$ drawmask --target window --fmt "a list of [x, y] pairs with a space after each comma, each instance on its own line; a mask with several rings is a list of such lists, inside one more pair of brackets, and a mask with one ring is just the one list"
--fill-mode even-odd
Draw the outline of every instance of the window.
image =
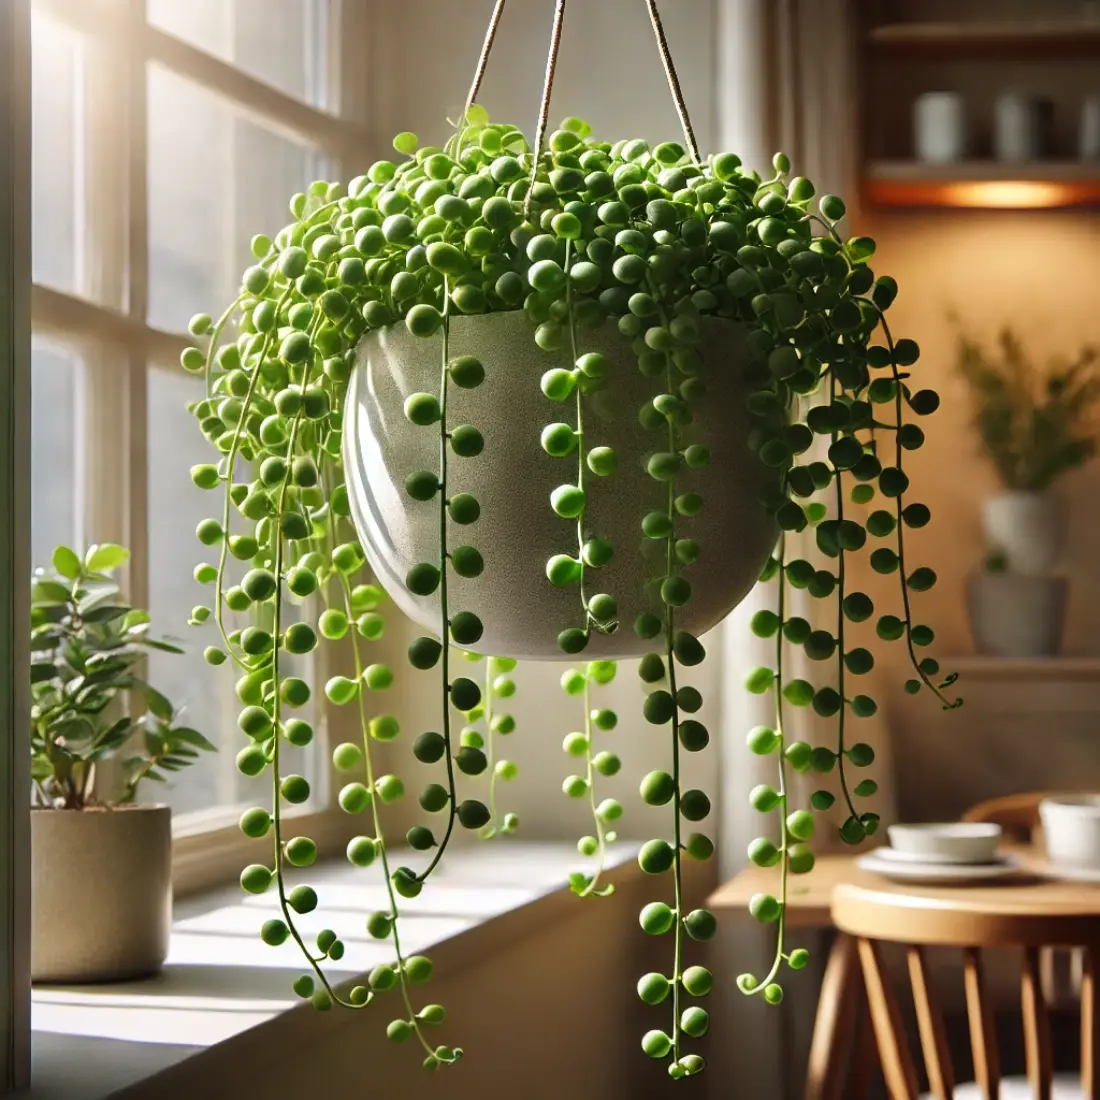
[[80, 35], [36, 12], [32, 21], [32, 271], [34, 281], [68, 292], [77, 291], [77, 244], [79, 225], [77, 213], [78, 162], [84, 123], [82, 97], [84, 51]]
[[32, 562], [48, 563], [53, 548], [60, 544], [71, 545], [75, 540], [78, 522], [77, 450], [79, 437], [76, 415], [82, 371], [78, 359], [62, 346], [37, 339], [32, 343], [32, 403], [31, 407], [32, 461]]
[[[184, 832], [234, 819], [242, 802], [258, 797], [235, 770], [237, 702], [232, 671], [207, 667], [201, 651], [214, 640], [214, 626], [188, 627], [191, 608], [208, 595], [189, 580], [194, 566], [207, 557], [193, 533], [211, 508], [211, 496], [192, 487], [187, 469], [212, 457], [186, 406], [204, 387], [177, 365], [191, 314], [222, 310], [234, 296], [253, 233], [275, 232], [289, 220], [286, 200], [313, 180], [341, 175], [341, 158], [365, 159], [363, 131], [349, 120], [363, 112], [337, 95], [340, 0], [59, 0], [32, 0], [34, 349], [32, 538], [35, 563], [47, 563], [54, 545], [120, 540], [136, 549], [126, 579], [134, 602], [149, 607], [155, 633], [183, 642], [186, 656], [151, 656], [148, 675], [223, 752], [207, 755], [166, 789], [143, 792], [169, 801]], [[286, 766], [314, 778], [312, 811], [328, 805], [322, 744], [290, 751]]]

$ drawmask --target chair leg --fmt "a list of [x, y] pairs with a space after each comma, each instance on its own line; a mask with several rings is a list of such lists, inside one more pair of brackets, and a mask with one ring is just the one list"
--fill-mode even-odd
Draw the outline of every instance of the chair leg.
[[1083, 961], [1081, 983], [1081, 1042], [1082, 1094], [1085, 1100], [1100, 1100], [1100, 1049], [1100, 1006], [1098, 1002], [1098, 980], [1096, 955], [1093, 949], [1089, 948], [1082, 951]]
[[1052, 1080], [1051, 1042], [1048, 1010], [1042, 987], [1040, 949], [1030, 947], [1025, 949], [1021, 989], [1027, 1074], [1036, 1100], [1050, 1100]]
[[845, 1093], [846, 1060], [855, 1027], [859, 987], [859, 976], [855, 942], [850, 936], [839, 934], [831, 950], [823, 979], [809, 1056], [805, 1100], [843, 1100]]
[[862, 966], [868, 1002], [881, 1064], [890, 1100], [917, 1100], [918, 1092], [915, 1066], [903, 1031], [898, 1003], [888, 980], [884, 974], [876, 944], [870, 940], [861, 938], [858, 942], [859, 955]]
[[977, 948], [964, 948], [964, 981], [971, 1040], [971, 1045], [976, 1079], [986, 1100], [997, 1100], [1000, 1086], [1000, 1068], [992, 1007], [985, 982], [980, 953]]

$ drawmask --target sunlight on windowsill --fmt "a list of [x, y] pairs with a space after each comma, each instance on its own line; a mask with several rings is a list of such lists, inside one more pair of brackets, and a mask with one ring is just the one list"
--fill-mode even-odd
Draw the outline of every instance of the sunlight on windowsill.
[[[89, 1039], [109, 1065], [110, 1088], [91, 1089], [87, 1080], [73, 1096], [103, 1095], [269, 1020], [300, 1003], [290, 990], [291, 979], [304, 971], [300, 955], [292, 941], [274, 949], [261, 942], [257, 933], [263, 921], [278, 914], [275, 894], [250, 897], [232, 888], [177, 904], [168, 959], [161, 974], [147, 980], [96, 986], [35, 988], [31, 999], [37, 1080], [65, 1081], [61, 1064], [71, 1057], [84, 1060]], [[402, 945], [406, 954], [420, 953], [485, 922], [564, 888], [568, 874], [587, 863], [569, 845], [513, 843], [460, 848], [452, 852], [433, 878], [433, 890], [402, 903]], [[393, 959], [389, 941], [374, 941], [365, 930], [365, 915], [388, 906], [387, 892], [374, 869], [366, 873], [336, 861], [310, 869], [308, 879], [322, 897], [318, 911], [297, 919], [307, 943], [324, 927], [331, 927], [346, 944], [346, 956], [325, 968], [338, 984]], [[399, 852], [390, 857], [415, 867], [420, 854]], [[632, 852], [629, 845], [617, 845], [611, 863], [618, 864]], [[69, 1097], [70, 1092], [49, 1090], [49, 1095]]]

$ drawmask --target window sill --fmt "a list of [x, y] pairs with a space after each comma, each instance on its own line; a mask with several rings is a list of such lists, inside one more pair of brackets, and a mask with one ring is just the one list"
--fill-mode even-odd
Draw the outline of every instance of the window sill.
[[[346, 1013], [320, 1014], [297, 1000], [289, 989], [291, 978], [304, 969], [292, 942], [274, 950], [258, 940], [258, 926], [275, 912], [274, 896], [248, 897], [231, 888], [177, 903], [168, 962], [160, 975], [148, 981], [101, 986], [36, 988], [32, 993], [33, 1083], [30, 1095], [35, 1100], [99, 1100], [156, 1076], [163, 1085], [186, 1066], [198, 1074], [203, 1054], [222, 1044], [244, 1043], [243, 1032], [267, 1046], [286, 1042], [285, 1027], [333, 1028]], [[421, 898], [403, 902], [402, 939], [406, 955], [430, 950], [438, 972], [468, 966], [470, 958], [558, 919], [575, 900], [563, 885], [569, 872], [585, 864], [569, 845], [515, 843], [460, 847], [450, 854]], [[373, 941], [363, 929], [364, 914], [386, 906], [385, 887], [376, 877], [364, 884], [362, 873], [336, 861], [314, 868], [308, 878], [321, 892], [321, 911], [299, 919], [302, 930], [309, 936], [330, 925], [347, 944], [346, 957], [328, 968], [335, 982], [343, 983], [393, 958], [387, 941]], [[638, 870], [629, 845], [619, 844], [610, 855], [611, 881], [621, 881]], [[159, 1088], [150, 1082], [150, 1096]]]

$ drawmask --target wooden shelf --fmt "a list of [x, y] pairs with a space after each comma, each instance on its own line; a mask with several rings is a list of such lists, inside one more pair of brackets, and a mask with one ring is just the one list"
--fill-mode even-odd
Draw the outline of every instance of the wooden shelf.
[[941, 669], [945, 672], [956, 672], [960, 675], [956, 688], [965, 695], [966, 682], [1010, 681], [1014, 682], [1035, 681], [1100, 681], [1100, 657], [1072, 656], [1060, 656], [1045, 658], [1008, 658], [985, 655], [970, 655], [965, 657], [941, 658]]
[[872, 161], [864, 168], [864, 197], [872, 204], [895, 207], [962, 207], [992, 209], [1029, 209], [1100, 205], [1100, 162], [1052, 161], [1014, 164], [994, 161], [969, 161], [941, 164], [901, 160]]
[[871, 29], [868, 34], [868, 44], [876, 53], [903, 56], [983, 55], [1032, 59], [1100, 57], [1100, 23], [1062, 21], [1012, 22], [904, 23], [882, 25]]

